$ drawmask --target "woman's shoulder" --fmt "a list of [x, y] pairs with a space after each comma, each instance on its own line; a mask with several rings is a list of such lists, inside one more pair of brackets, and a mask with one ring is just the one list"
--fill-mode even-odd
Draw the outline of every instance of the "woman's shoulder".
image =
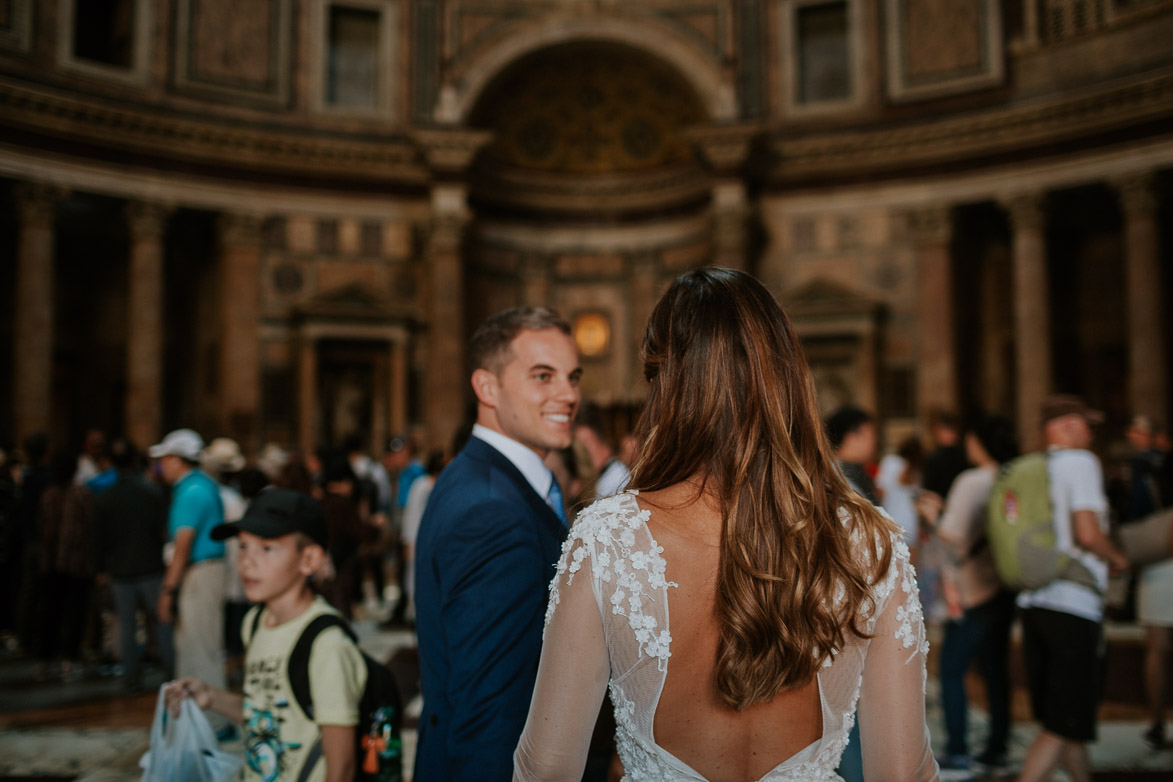
[[632, 531], [646, 524], [649, 515], [648, 511], [641, 509], [636, 499], [637, 491], [626, 491], [616, 495], [597, 500], [579, 513], [570, 530], [568, 541], [603, 542], [622, 534], [624, 530]]

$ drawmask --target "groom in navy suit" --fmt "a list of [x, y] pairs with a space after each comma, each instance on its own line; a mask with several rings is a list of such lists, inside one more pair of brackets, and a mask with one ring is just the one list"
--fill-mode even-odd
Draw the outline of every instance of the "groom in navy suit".
[[567, 530], [560, 487], [542, 460], [550, 450], [569, 447], [580, 395], [578, 354], [568, 324], [550, 309], [516, 308], [491, 317], [480, 326], [471, 341], [472, 385], [477, 401], [477, 422], [467, 445], [437, 479], [418, 533], [416, 561], [416, 617], [423, 696], [414, 781], [511, 780], [513, 755], [528, 714], [539, 660], [548, 590]]

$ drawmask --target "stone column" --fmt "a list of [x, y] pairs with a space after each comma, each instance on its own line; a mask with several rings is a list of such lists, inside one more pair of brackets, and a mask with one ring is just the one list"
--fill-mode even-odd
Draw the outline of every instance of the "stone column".
[[918, 274], [919, 351], [917, 373], [917, 395], [918, 417], [927, 424], [933, 410], [956, 410], [958, 405], [957, 368], [953, 298], [953, 275], [950, 245], [952, 234], [951, 214], [948, 207], [930, 207], [909, 213], [909, 225], [916, 251]]
[[1142, 176], [1116, 182], [1124, 218], [1124, 247], [1126, 259], [1126, 284], [1128, 307], [1129, 399], [1132, 414], [1146, 414], [1155, 418], [1162, 424], [1168, 424], [1166, 350], [1162, 308], [1159, 233], [1156, 214], [1157, 206], [1152, 176]]
[[389, 377], [390, 385], [390, 431], [393, 435], [407, 430], [407, 399], [408, 391], [407, 354], [405, 342], [397, 339], [391, 342], [390, 347]]
[[317, 341], [310, 334], [302, 333], [300, 338], [298, 364], [298, 443], [302, 453], [311, 453], [316, 445], [317, 431]]
[[54, 331], [55, 242], [54, 223], [57, 205], [65, 196], [65, 191], [44, 185], [22, 184], [15, 187], [14, 194], [20, 221], [14, 296], [13, 405], [14, 433], [18, 444], [29, 434], [40, 431], [49, 433], [51, 420]]
[[413, 136], [421, 148], [434, 176], [431, 193], [431, 218], [425, 252], [428, 271], [428, 342], [425, 421], [429, 443], [448, 444], [462, 421], [465, 402], [471, 392], [465, 350], [463, 241], [471, 216], [468, 208], [466, 176], [467, 170], [479, 149], [492, 139], [488, 132], [453, 129], [418, 130]]
[[254, 451], [259, 447], [260, 357], [260, 284], [262, 237], [260, 217], [254, 215], [222, 214], [218, 223], [221, 244], [219, 273], [220, 297], [220, 403], [219, 425], [222, 433], [238, 440], [245, 451]]
[[1015, 333], [1016, 401], [1017, 424], [1021, 447], [1025, 451], [1039, 449], [1042, 443], [1039, 421], [1041, 403], [1052, 389], [1052, 373], [1048, 284], [1043, 197], [1039, 194], [1024, 194], [1011, 197], [1002, 202], [1009, 216], [1013, 232], [1012, 259], [1013, 304]]
[[747, 251], [749, 223], [751, 212], [745, 185], [744, 168], [754, 138], [761, 130], [760, 126], [749, 124], [693, 128], [686, 133], [710, 167], [713, 175], [711, 212], [712, 218], [713, 263], [739, 269], [748, 269]]
[[164, 250], [163, 239], [170, 208], [156, 203], [130, 202], [126, 211], [130, 233], [126, 361], [126, 380], [125, 415], [127, 436], [141, 449], [159, 441], [161, 436], [163, 387], [162, 382], [163, 344]]

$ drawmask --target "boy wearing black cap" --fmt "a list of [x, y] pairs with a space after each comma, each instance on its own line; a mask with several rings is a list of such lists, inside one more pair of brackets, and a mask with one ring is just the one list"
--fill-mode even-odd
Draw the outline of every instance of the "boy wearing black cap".
[[238, 568], [247, 599], [262, 605], [251, 610], [241, 625], [246, 645], [244, 697], [211, 686], [197, 678], [182, 678], [169, 685], [167, 696], [173, 712], [183, 697], [192, 697], [198, 705], [246, 724], [244, 780], [304, 780], [332, 782], [353, 779], [356, 761], [354, 751], [359, 702], [367, 674], [361, 653], [340, 627], [328, 627], [315, 639], [309, 659], [309, 680], [314, 713], [311, 720], [296, 703], [288, 676], [288, 658], [303, 631], [316, 616], [335, 612], [323, 598], [313, 594], [306, 580], [325, 564], [327, 537], [325, 520], [318, 504], [304, 495], [286, 490], [268, 490], [255, 498], [240, 522], [218, 525], [210, 534], [217, 539], [239, 536]]

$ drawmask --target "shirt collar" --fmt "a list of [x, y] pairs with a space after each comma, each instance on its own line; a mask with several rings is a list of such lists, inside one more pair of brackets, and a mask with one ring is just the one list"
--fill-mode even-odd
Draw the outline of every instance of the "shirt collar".
[[543, 499], [547, 497], [553, 477], [552, 473], [536, 452], [517, 441], [505, 435], [480, 424], [475, 424], [471, 435], [482, 440], [502, 454], [516, 467], [538, 495]]

